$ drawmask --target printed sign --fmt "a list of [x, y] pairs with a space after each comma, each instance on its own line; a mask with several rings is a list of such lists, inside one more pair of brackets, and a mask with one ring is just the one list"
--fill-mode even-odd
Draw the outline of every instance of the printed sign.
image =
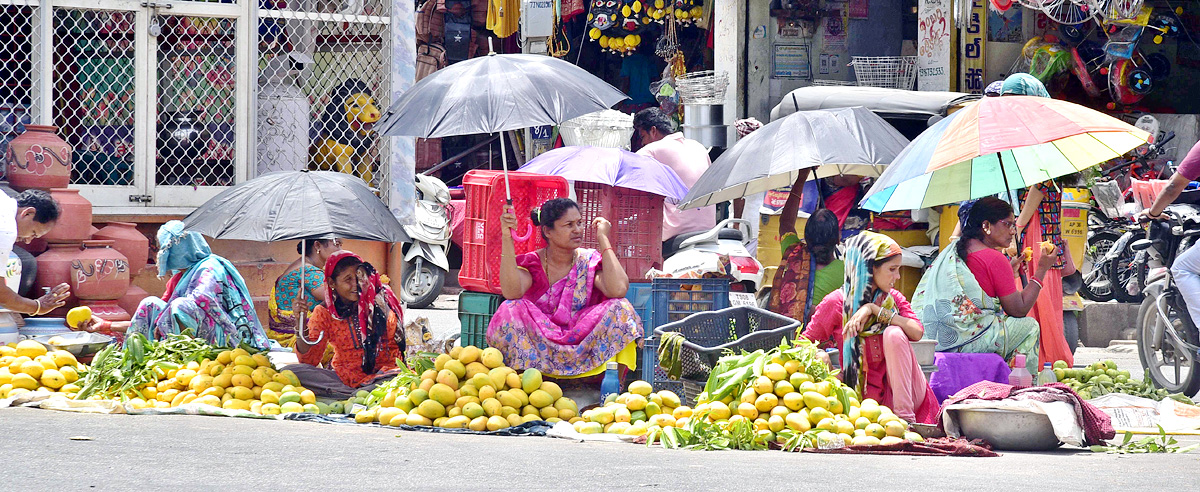
[[796, 78], [807, 79], [811, 77], [809, 49], [807, 45], [781, 45], [774, 45], [773, 61], [774, 63], [774, 78]]
[[950, 82], [951, 5], [950, 0], [921, 0], [918, 12], [918, 90], [925, 91], [950, 91]]
[[987, 26], [986, 28], [987, 10], [985, 0], [973, 0], [970, 16], [960, 32], [961, 50], [960, 77], [959, 91], [974, 94], [981, 94], [986, 84], [984, 80], [984, 51], [986, 40]]

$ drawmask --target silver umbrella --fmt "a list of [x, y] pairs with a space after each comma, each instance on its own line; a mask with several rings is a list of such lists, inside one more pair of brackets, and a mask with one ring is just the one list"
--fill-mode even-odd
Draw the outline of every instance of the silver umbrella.
[[716, 160], [689, 191], [679, 208], [684, 209], [702, 207], [791, 185], [795, 182], [801, 170], [811, 169], [813, 178], [843, 174], [876, 176], [908, 145], [908, 140], [881, 117], [862, 107], [797, 112], [770, 123], [744, 137]]
[[[627, 98], [622, 92], [578, 66], [550, 56], [531, 54], [492, 54], [460, 62], [442, 69], [423, 79], [403, 94], [392, 106], [377, 127], [382, 135], [433, 138], [449, 136], [499, 132], [543, 125], [555, 125], [573, 118], [605, 109]], [[504, 139], [500, 139], [507, 188], [507, 167]]]

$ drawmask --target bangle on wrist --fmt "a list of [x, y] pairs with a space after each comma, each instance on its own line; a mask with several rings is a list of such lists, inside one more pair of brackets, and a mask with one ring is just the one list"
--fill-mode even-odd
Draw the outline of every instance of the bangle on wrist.
[[1030, 277], [1030, 281], [1035, 284], [1040, 288], [1038, 289], [1044, 288], [1042, 281], [1041, 281], [1035, 277]]
[[35, 310], [32, 314], [34, 315], [32, 316], [37, 316], [41, 315], [42, 306], [40, 300], [41, 299], [35, 299], [36, 306], [37, 306]]

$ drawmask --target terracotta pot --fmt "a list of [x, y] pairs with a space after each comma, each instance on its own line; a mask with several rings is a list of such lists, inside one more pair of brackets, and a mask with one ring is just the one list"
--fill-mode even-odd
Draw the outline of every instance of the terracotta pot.
[[[54, 244], [46, 251], [37, 257], [37, 274], [35, 284], [35, 291], [29, 294], [34, 298], [38, 297], [48, 288], [52, 288], [62, 283], [71, 284], [71, 265], [82, 253], [80, 244]], [[78, 305], [78, 301], [73, 288], [71, 295], [64, 306], [46, 315], [60, 317], [65, 316], [67, 310]]]
[[91, 240], [83, 242], [84, 248], [72, 262], [69, 282], [71, 286], [73, 294], [82, 300], [117, 300], [126, 293], [130, 284], [130, 275], [128, 262], [125, 256], [113, 248], [114, 241], [109, 240]]
[[43, 238], [49, 243], [77, 243], [89, 239], [92, 232], [92, 204], [80, 195], [79, 190], [61, 188], [50, 190], [50, 194], [59, 204], [61, 211], [57, 224]]
[[43, 189], [64, 188], [69, 184], [70, 179], [72, 151], [71, 147], [55, 133], [57, 128], [53, 126], [33, 125], [26, 125], [26, 131], [9, 142], [4, 158], [10, 183], [15, 190], [22, 191], [33, 188]]
[[116, 301], [122, 309], [131, 314], [136, 313], [138, 307], [143, 299], [150, 297], [149, 293], [136, 285], [131, 285], [130, 287], [122, 297]]
[[37, 238], [32, 240], [27, 244], [22, 244], [21, 246], [30, 253], [36, 256], [44, 252], [48, 249], [48, 244], [43, 238]]
[[149, 253], [149, 240], [145, 235], [138, 231], [135, 223], [115, 222], [110, 222], [91, 237], [98, 240], [113, 240], [115, 249], [125, 256], [129, 262], [130, 276], [136, 276], [147, 264]]
[[81, 301], [80, 304], [89, 307], [95, 316], [108, 321], [129, 321], [132, 319], [130, 313], [119, 305], [118, 300], [91, 300], [89, 301]]

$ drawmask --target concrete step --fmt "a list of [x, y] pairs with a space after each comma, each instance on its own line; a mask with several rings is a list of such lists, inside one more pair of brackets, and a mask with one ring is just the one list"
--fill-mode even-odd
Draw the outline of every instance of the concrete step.
[[1087, 301], [1079, 319], [1080, 344], [1090, 347], [1108, 347], [1113, 340], [1133, 340], [1136, 336], [1139, 321], [1137, 317], [1140, 304], [1130, 303], [1107, 302], [1099, 303]]

